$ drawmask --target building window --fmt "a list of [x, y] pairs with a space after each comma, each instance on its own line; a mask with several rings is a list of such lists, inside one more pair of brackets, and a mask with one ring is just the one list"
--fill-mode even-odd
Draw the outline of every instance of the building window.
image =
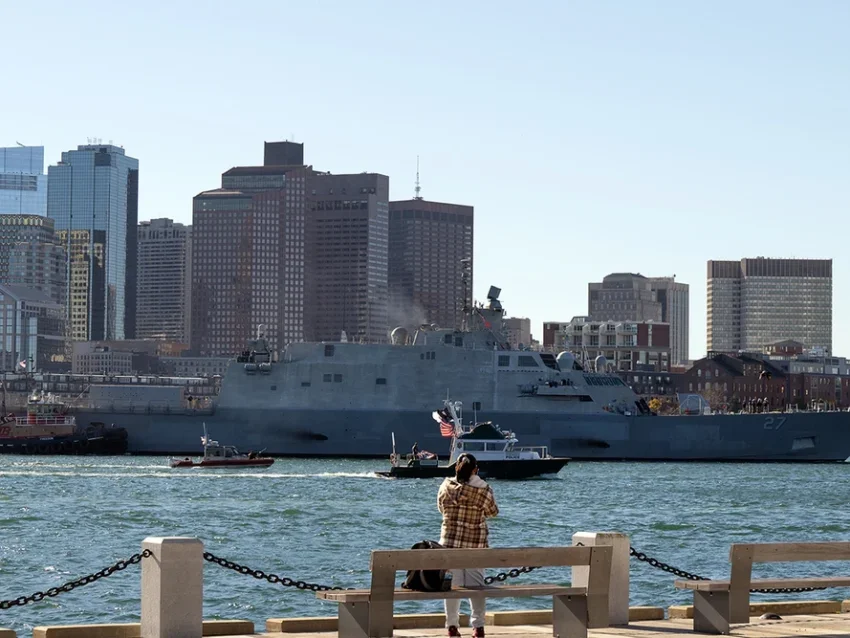
[[332, 382], [333, 376], [332, 374], [324, 374], [323, 377], [323, 382]]
[[518, 365], [521, 367], [538, 367], [537, 362], [534, 357], [526, 355], [520, 355], [518, 358]]
[[339, 383], [342, 382], [342, 374], [334, 374], [333, 377], [333, 379], [335, 383]]
[[472, 406], [474, 411], [475, 409], [476, 411], [481, 410], [481, 403], [479, 402], [473, 402]]
[[451, 345], [452, 341], [452, 335], [450, 334], [446, 334], [444, 337], [444, 343], [450, 345]]
[[272, 391], [276, 391], [277, 389], [277, 385], [271, 385], [270, 390]]
[[324, 356], [326, 357], [330, 357], [334, 356], [334, 345], [327, 344], [329, 345], [325, 345], [324, 352]]
[[387, 381], [386, 378], [376, 378], [376, 385], [386, 385]]
[[509, 367], [510, 365], [510, 357], [506, 355], [500, 355], [498, 358], [498, 366], [501, 367]]

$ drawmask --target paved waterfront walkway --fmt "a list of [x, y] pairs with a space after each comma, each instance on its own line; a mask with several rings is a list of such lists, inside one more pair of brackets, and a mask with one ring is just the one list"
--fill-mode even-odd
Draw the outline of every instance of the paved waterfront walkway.
[[[834, 614], [788, 616], [780, 621], [766, 621], [753, 617], [750, 624], [733, 625], [731, 635], [746, 638], [774, 638], [800, 636], [811, 638], [839, 637], [850, 636], [850, 613]], [[709, 635], [692, 632], [692, 619], [669, 619], [655, 621], [633, 622], [628, 627], [597, 629], [589, 631], [590, 638], [647, 638], [656, 636], [660, 638], [692, 638]], [[489, 626], [485, 627], [487, 636], [552, 636], [552, 625]], [[445, 636], [445, 629], [396, 629], [394, 635], [400, 638], [433, 638]], [[253, 634], [267, 638], [336, 638], [337, 632], [321, 632], [317, 633], [273, 633]], [[461, 628], [462, 634], [468, 638], [471, 634], [471, 629]]]

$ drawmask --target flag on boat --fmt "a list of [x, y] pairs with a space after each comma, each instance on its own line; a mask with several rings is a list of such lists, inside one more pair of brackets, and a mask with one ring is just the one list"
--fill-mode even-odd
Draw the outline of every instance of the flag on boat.
[[449, 421], [438, 411], [434, 411], [431, 416], [439, 423], [441, 436], [446, 437], [452, 437], [455, 432], [455, 428], [454, 424]]
[[26, 360], [21, 360], [18, 365], [22, 368], [26, 368]]

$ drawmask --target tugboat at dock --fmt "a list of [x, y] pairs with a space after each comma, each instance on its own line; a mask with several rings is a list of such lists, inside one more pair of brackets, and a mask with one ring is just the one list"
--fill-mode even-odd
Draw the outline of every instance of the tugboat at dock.
[[429, 452], [417, 452], [409, 458], [406, 465], [402, 463], [395, 449], [395, 438], [393, 434], [393, 452], [391, 456], [391, 470], [376, 473], [389, 478], [429, 478], [453, 476], [455, 463], [461, 454], [470, 453], [476, 457], [481, 477], [487, 479], [525, 479], [557, 474], [568, 462], [569, 458], [552, 458], [545, 446], [527, 447], [517, 447], [517, 437], [510, 431], [504, 431], [489, 421], [464, 426], [462, 422], [462, 403], [445, 400], [443, 409], [433, 412], [432, 416], [439, 425], [442, 436], [452, 438], [448, 465], [440, 465], [437, 456]]
[[41, 454], [114, 455], [127, 453], [127, 433], [125, 429], [107, 426], [102, 423], [92, 423], [84, 428], [78, 427], [75, 416], [68, 414], [68, 406], [52, 395], [36, 392], [29, 396], [25, 416], [20, 416], [10, 413], [0, 417], [0, 453], [11, 454]]

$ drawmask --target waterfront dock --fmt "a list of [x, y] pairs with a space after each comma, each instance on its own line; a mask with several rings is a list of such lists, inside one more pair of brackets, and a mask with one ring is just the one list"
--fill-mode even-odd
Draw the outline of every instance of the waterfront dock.
[[[142, 551], [121, 565], [141, 564], [141, 623], [35, 626], [32, 638], [199, 638], [209, 636], [298, 638], [392, 636], [407, 638], [445, 635], [443, 613], [392, 614], [393, 600], [432, 600], [431, 610], [441, 609], [440, 598], [469, 596], [467, 591], [424, 592], [396, 589], [396, 572], [406, 569], [468, 569], [483, 561], [490, 567], [526, 564], [572, 566], [570, 587], [543, 584], [501, 585], [476, 591], [488, 597], [553, 596], [554, 607], [546, 609], [487, 612], [485, 625], [487, 636], [558, 635], [573, 638], [655, 637], [672, 638], [713, 633], [748, 638], [850, 636], [850, 600], [798, 600], [775, 602], [750, 602], [750, 585], [773, 587], [765, 592], [794, 593], [831, 587], [847, 587], [847, 578], [749, 580], [749, 573], [734, 567], [739, 548], [746, 548], [750, 567], [753, 560], [848, 560], [850, 542], [732, 545], [733, 580], [729, 581], [695, 580], [706, 594], [695, 592], [693, 604], [666, 607], [629, 607], [629, 538], [618, 532], [577, 532], [571, 547], [372, 551], [372, 589], [336, 589], [308, 585], [298, 589], [311, 589], [317, 597], [338, 603], [339, 616], [267, 619], [261, 628], [250, 620], [227, 619], [203, 620], [203, 566], [206, 561], [226, 562], [204, 552], [201, 540], [184, 537], [149, 537], [142, 542]], [[468, 616], [461, 616], [461, 635], [471, 635]], [[2, 610], [29, 601], [24, 597], [3, 603]], [[738, 590], [735, 578], [745, 572], [748, 586]], [[65, 591], [64, 586], [51, 593], [33, 595], [35, 601]], [[253, 571], [232, 563], [229, 568], [257, 577]], [[0, 628], [0, 638], [16, 638], [15, 633]], [[786, 583], [800, 589], [781, 588]], [[119, 567], [102, 570], [111, 573]], [[723, 588], [732, 583], [731, 592]], [[88, 583], [98, 578], [86, 577]]]

